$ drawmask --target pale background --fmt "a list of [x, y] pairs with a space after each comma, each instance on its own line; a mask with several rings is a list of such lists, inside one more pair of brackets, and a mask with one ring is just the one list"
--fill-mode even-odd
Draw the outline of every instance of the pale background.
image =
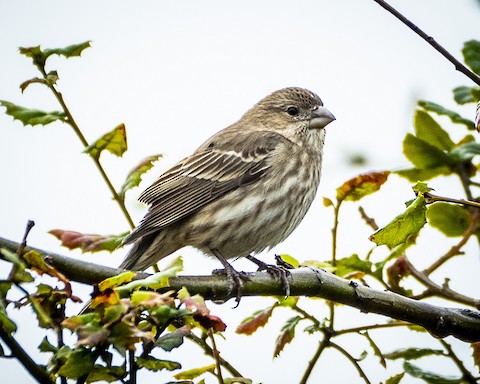
[[[82, 58], [66, 59], [55, 57], [49, 61], [49, 69], [59, 69], [59, 87], [88, 140], [94, 140], [123, 121], [127, 126], [129, 150], [121, 160], [105, 154], [101, 159], [117, 187], [121, 185], [128, 170], [149, 154], [162, 153], [166, 156], [148, 176], [142, 188], [218, 130], [234, 122], [257, 101], [272, 91], [287, 86], [302, 86], [319, 94], [338, 120], [328, 127], [323, 177], [318, 199], [302, 224], [289, 239], [264, 256], [270, 262], [274, 253], [290, 253], [301, 260], [330, 258], [332, 211], [323, 207], [321, 196], [334, 197], [336, 187], [351, 176], [373, 169], [398, 169], [409, 165], [401, 153], [401, 141], [410, 128], [416, 99], [427, 99], [458, 110], [473, 119], [474, 105], [458, 109], [450, 95], [456, 85], [473, 85], [431, 47], [371, 0], [311, 1], [140, 1], [67, 2], [63, 1], [0, 1], [0, 98], [22, 105], [50, 111], [60, 108], [47, 89], [34, 84], [22, 95], [17, 85], [38, 74], [30, 62], [16, 51], [21, 46], [60, 47], [92, 39], [92, 47], [84, 51]], [[2, 176], [0, 236], [20, 241], [28, 218], [37, 222], [28, 240], [31, 245], [112, 266], [120, 264], [125, 251], [111, 255], [103, 253], [92, 256], [66, 252], [47, 231], [56, 228], [103, 234], [124, 232], [128, 227], [87, 155], [80, 154], [82, 147], [68, 126], [60, 124], [24, 128], [0, 111], [0, 160]], [[245, 316], [270, 304], [272, 300], [245, 298], [235, 311], [230, 303], [220, 306], [210, 304], [210, 309], [228, 323], [227, 343], [219, 342], [222, 355], [246, 376], [263, 383], [297, 383], [317, 345], [317, 335], [309, 336], [298, 329], [297, 337], [278, 359], [272, 360], [274, 341], [284, 321], [294, 314], [280, 310], [275, 320], [253, 337], [236, 336], [233, 331]], [[479, 38], [480, 5], [474, 0], [407, 0], [390, 2], [459, 58], [464, 41]], [[413, 197], [409, 182], [394, 177], [381, 193], [366, 199], [363, 206], [382, 226], [403, 209], [405, 202]], [[367, 239], [372, 231], [362, 225], [355, 208], [345, 205], [340, 230], [340, 258], [369, 250], [372, 245]], [[309, 382], [361, 382], [353, 367], [337, 352], [327, 352], [317, 365]], [[435, 276], [440, 283], [443, 275], [463, 276], [462, 282], [452, 281], [453, 287], [475, 296], [472, 286], [478, 275], [478, 245], [471, 241], [467, 255]], [[401, 331], [394, 335], [386, 331], [371, 334], [386, 352], [412, 344], [413, 335], [417, 346], [441, 347], [430, 337]], [[416, 264], [423, 267], [453, 244], [429, 228], [421, 235]], [[19, 327], [17, 337], [28, 351], [34, 351], [41, 340], [35, 319], [21, 311], [15, 318]], [[209, 273], [220, 265], [191, 250], [183, 250], [187, 274]], [[0, 366], [5, 383], [34, 382], [15, 360], [0, 359]], [[185, 369], [212, 363], [210, 359], [201, 357], [196, 345], [162, 357], [183, 360]], [[361, 315], [359, 311], [340, 308], [337, 325], [371, 324], [378, 317]], [[375, 383], [388, 378], [373, 356], [361, 364]], [[369, 347], [358, 337], [338, 341], [356, 356]], [[134, 202], [141, 190], [137, 188], [128, 194], [128, 206], [137, 222], [146, 210]], [[451, 189], [452, 182], [439, 180], [432, 183], [438, 194], [461, 197], [461, 190]], [[322, 301], [302, 301], [320, 319], [328, 314]], [[471, 355], [468, 345], [449, 338], [457, 353], [466, 360]], [[438, 372], [459, 376], [452, 363], [430, 366]], [[368, 163], [354, 167], [349, 160], [356, 155], [367, 156]], [[79, 286], [75, 292], [86, 299], [89, 289]], [[237, 262], [236, 268], [254, 270], [249, 263]], [[158, 374], [158, 382], [169, 381], [169, 375]], [[395, 373], [401, 372], [401, 365], [389, 363]], [[9, 266], [1, 262], [2, 277]], [[46, 355], [39, 355], [38, 362], [45, 363]], [[192, 351], [191, 362], [183, 355]]]

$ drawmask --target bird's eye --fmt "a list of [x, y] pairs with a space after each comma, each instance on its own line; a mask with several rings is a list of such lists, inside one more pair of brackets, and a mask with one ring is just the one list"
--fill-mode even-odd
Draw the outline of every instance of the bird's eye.
[[299, 110], [298, 108], [294, 106], [291, 106], [287, 108], [287, 113], [292, 116], [297, 116], [299, 114]]

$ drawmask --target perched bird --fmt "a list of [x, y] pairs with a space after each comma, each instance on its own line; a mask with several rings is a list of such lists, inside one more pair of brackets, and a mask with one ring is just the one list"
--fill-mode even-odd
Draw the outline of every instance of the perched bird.
[[302, 220], [314, 199], [320, 179], [326, 125], [336, 119], [324, 106], [321, 99], [314, 93], [302, 88], [284, 88], [264, 98], [243, 115], [239, 121], [215, 134], [189, 156], [164, 173], [140, 195], [139, 200], [149, 205], [149, 210], [136, 229], [125, 239], [124, 244], [134, 244], [120, 267], [132, 270], [143, 270], [184, 246], [193, 246], [208, 255], [215, 256], [223, 265], [232, 285], [237, 287], [237, 302], [241, 296], [243, 276], [232, 268], [227, 259], [252, 256], [285, 240]]

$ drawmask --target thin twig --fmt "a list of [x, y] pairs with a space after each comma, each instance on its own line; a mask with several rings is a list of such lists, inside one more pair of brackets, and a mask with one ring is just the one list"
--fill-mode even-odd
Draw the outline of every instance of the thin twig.
[[217, 373], [217, 377], [219, 384], [223, 384], [224, 383], [222, 374], [221, 369], [220, 354], [217, 348], [214, 336], [213, 328], [209, 328], [208, 333], [212, 343], [212, 347], [213, 355], [215, 361]]
[[462, 378], [465, 382], [473, 384], [479, 383], [478, 382], [472, 374], [467, 370], [462, 362], [457, 356], [449, 344], [443, 340], [438, 340], [447, 351], [448, 355], [462, 373]]
[[[130, 227], [134, 229], [135, 225], [127, 209], [123, 200], [115, 189], [102, 165], [97, 157], [90, 156], [94, 162], [97, 168], [110, 191], [115, 201], [116, 201], [124, 215]], [[84, 147], [88, 147], [88, 142], [81, 131], [66, 104], [61, 93], [56, 89], [55, 85], [47, 81], [46, 85], [50, 89], [61, 106], [67, 118], [67, 123], [71, 126]], [[47, 75], [45, 68], [39, 67], [39, 69], [45, 79], [47, 79]]]
[[[408, 267], [410, 274], [427, 287], [427, 292], [432, 293], [428, 296], [437, 296], [441, 297], [445, 299], [464, 304], [480, 309], [480, 301], [475, 299], [459, 293], [451, 289], [447, 285], [441, 286], [432, 281], [425, 272], [418, 271], [408, 259], [409, 258], [405, 257], [405, 261]], [[424, 293], [423, 297], [427, 297]], [[417, 299], [419, 297], [414, 297]]]
[[17, 256], [20, 260], [26, 245], [27, 247], [27, 238], [32, 228], [34, 227], [35, 223], [33, 220], [28, 220], [27, 223], [22, 242], [18, 248], [17, 251]]
[[[202, 348], [206, 354], [213, 357], [214, 356], [214, 352], [212, 348], [201, 338], [197, 336], [192, 332], [190, 332], [186, 337], [193, 341], [196, 344]], [[222, 366], [228, 371], [235, 377], [242, 378], [243, 376], [239, 371], [232, 366], [229, 362], [225, 360], [220, 356], [218, 356], [218, 358]]]
[[366, 223], [368, 225], [375, 231], [379, 229], [378, 225], [376, 223], [375, 219], [372, 218], [367, 215], [363, 207], [362, 206], [358, 206], [360, 207], [358, 208], [362, 218]]
[[34, 361], [31, 358], [12, 336], [7, 332], [0, 327], [0, 337], [8, 347], [17, 360], [21, 363], [28, 372], [35, 378], [38, 383], [43, 384], [54, 384], [54, 381], [52, 381], [46, 371]]
[[334, 348], [336, 349], [348, 359], [354, 366], [357, 370], [360, 376], [364, 379], [365, 383], [370, 384], [371, 384], [369, 380], [364, 372], [358, 363], [358, 361], [343, 348], [337, 344], [330, 341], [329, 345]]
[[379, 329], [391, 328], [394, 327], [401, 327], [408, 326], [412, 325], [412, 323], [403, 321], [397, 321], [395, 322], [388, 323], [382, 324], [376, 324], [356, 327], [352, 328], [348, 328], [341, 330], [335, 331], [333, 332], [333, 336], [338, 336], [343, 334], [356, 333], [363, 331]]
[[426, 41], [456, 67], [454, 68], [459, 71], [465, 75], [478, 85], [480, 86], [480, 77], [471, 71], [451, 54], [432, 37], [427, 34], [417, 26], [399, 12], [386, 2], [382, 0], [373, 0], [389, 12], [406, 25]]
[[471, 222], [469, 228], [465, 232], [461, 240], [455, 245], [450, 248], [445, 254], [440, 257], [433, 263], [427, 268], [423, 270], [423, 274], [428, 277], [431, 273], [441, 266], [447, 261], [453, 257], [459, 255], [462, 247], [467, 243], [470, 238], [480, 227], [480, 221], [474, 215]]
[[480, 208], [480, 203], [474, 201], [462, 199], [458, 199], [446, 197], [444, 197], [432, 194], [429, 192], [424, 194], [427, 204], [430, 204], [436, 202], [442, 202], [440, 201], [446, 202], [469, 206], [477, 208]]
[[312, 372], [314, 367], [316, 364], [322, 353], [329, 344], [330, 340], [329, 336], [325, 336], [320, 342], [318, 347], [314, 355], [311, 360], [310, 360], [299, 384], [306, 384]]

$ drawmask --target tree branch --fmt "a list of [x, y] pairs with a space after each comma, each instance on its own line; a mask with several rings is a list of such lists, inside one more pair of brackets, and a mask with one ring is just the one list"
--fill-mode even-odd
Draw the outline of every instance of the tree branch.
[[[303, 268], [292, 271], [290, 278], [291, 295], [296, 296], [319, 297], [357, 308], [365, 313], [371, 312], [387, 316], [394, 319], [406, 321], [422, 326], [435, 336], [441, 338], [451, 335], [461, 340], [468, 342], [480, 341], [480, 312], [464, 309], [446, 308], [414, 300], [391, 292], [377, 291], [368, 287], [341, 278], [316, 268]], [[72, 280], [90, 284], [95, 284], [108, 277], [113, 276], [124, 271], [120, 269], [105, 267], [65, 257], [30, 247], [26, 247], [25, 251], [32, 249], [40, 253], [44, 259]], [[201, 294], [205, 299], [224, 300], [234, 298], [235, 294], [230, 292], [228, 279], [224, 276], [218, 275], [206, 276], [177, 276], [169, 279], [169, 289], [178, 290], [185, 286], [191, 294]], [[282, 284], [273, 279], [267, 272], [258, 272], [248, 274], [252, 280], [245, 282], [243, 296], [280, 296], [284, 294]], [[2, 247], [15, 252], [19, 244], [0, 237], [0, 256]], [[149, 275], [139, 271], [137, 278], [144, 278]]]
[[386, 2], [382, 0], [373, 0], [378, 4], [385, 9], [411, 29], [426, 41], [449, 61], [454, 65], [456, 70], [462, 73], [472, 80], [475, 83], [480, 86], [480, 77], [471, 71], [451, 54], [442, 46], [436, 42], [434, 38], [430, 36]]

